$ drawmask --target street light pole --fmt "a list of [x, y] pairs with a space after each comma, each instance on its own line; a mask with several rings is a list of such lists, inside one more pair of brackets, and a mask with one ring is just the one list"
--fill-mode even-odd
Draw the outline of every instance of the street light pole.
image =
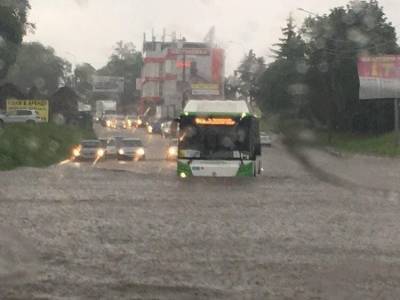
[[297, 8], [298, 11], [301, 11], [311, 15], [313, 15], [317, 17], [320, 16], [318, 14], [310, 11], [303, 8]]

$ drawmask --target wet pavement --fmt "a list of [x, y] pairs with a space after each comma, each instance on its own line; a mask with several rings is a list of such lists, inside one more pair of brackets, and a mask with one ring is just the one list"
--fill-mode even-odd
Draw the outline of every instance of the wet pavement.
[[302, 150], [312, 164], [311, 169], [278, 142], [263, 151], [264, 175], [256, 178], [194, 178], [180, 181], [175, 175], [175, 164], [164, 160], [167, 142], [158, 136], [149, 136], [142, 131], [118, 132], [97, 128], [99, 136], [124, 135], [141, 137], [146, 147], [147, 161], [120, 163], [114, 160], [100, 162], [94, 166], [88, 163], [69, 163], [44, 169], [23, 168], [0, 173], [0, 299], [397, 299], [400, 292], [400, 211], [399, 160], [364, 157], [335, 157], [319, 150]]

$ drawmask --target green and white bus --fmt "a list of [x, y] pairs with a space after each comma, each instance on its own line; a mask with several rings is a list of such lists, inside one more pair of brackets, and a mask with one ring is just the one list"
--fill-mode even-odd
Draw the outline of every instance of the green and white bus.
[[194, 176], [227, 177], [253, 177], [261, 173], [261, 152], [259, 126], [259, 120], [250, 110], [245, 101], [220, 100], [190, 100], [187, 104], [179, 119], [179, 137], [178, 150], [177, 175], [183, 178]]

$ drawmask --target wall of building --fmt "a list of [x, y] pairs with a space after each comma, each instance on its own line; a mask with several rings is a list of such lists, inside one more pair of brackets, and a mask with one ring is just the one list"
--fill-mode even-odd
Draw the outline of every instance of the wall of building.
[[210, 48], [205, 43], [188, 43], [181, 41], [176, 43], [148, 42], [144, 43], [144, 66], [142, 70], [142, 85], [141, 112], [146, 111], [149, 106], [154, 108], [160, 107], [152, 111], [160, 111], [163, 118], [169, 117], [170, 118], [177, 116], [180, 112], [184, 103], [184, 99], [194, 98], [205, 99], [223, 99], [224, 64], [224, 57], [223, 50]]

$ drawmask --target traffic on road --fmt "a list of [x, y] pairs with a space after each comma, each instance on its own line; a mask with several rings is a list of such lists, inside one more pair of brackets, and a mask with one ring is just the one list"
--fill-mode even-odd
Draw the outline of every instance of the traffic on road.
[[400, 82], [399, 0], [288, 0], [280, 1], [194, 0], [190, 1], [80, 0], [0, 0], [0, 300], [270, 300], [398, 300], [400, 296]]

